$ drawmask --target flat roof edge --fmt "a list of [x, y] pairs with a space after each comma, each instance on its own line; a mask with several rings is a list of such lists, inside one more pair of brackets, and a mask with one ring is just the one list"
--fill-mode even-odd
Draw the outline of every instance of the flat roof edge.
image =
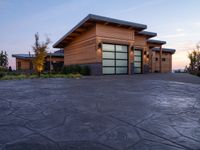
[[[176, 49], [170, 48], [162, 48], [162, 51], [165, 52], [169, 52], [173, 54], [176, 52]], [[160, 49], [158, 48], [152, 48], [152, 51], [160, 51]]]
[[135, 34], [141, 35], [144, 35], [148, 36], [153, 37], [157, 36], [157, 33], [153, 32], [145, 31], [141, 31]]
[[148, 43], [161, 44], [166, 44], [166, 41], [156, 40], [150, 39], [152, 40], [147, 40]]

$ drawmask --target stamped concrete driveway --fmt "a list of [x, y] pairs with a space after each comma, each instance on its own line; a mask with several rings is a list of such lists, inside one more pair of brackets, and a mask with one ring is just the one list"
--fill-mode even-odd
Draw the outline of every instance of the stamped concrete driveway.
[[111, 76], [87, 77], [80, 79], [40, 79], [17, 81], [0, 81], [0, 149], [5, 150], [169, 150], [177, 150], [181, 149], [192, 150], [196, 150], [200, 149], [200, 78], [185, 74], [150, 74], [146, 75], [122, 76]]

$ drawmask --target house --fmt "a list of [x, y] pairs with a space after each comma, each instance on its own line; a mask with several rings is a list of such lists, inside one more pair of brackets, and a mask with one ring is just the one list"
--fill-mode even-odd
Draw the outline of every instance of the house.
[[164, 41], [150, 39], [157, 36], [157, 34], [153, 32], [144, 31], [147, 27], [146, 25], [142, 24], [114, 19], [91, 14], [90, 14], [85, 18], [52, 46], [55, 48], [64, 48], [64, 65], [86, 65], [90, 67], [92, 75], [113, 74], [131, 74], [140, 73], [155, 72], [159, 72], [163, 73], [172, 71], [172, 56], [175, 52], [175, 49], [163, 48], [163, 45], [167, 43]]
[[167, 72], [171, 72], [172, 68], [172, 56], [175, 52], [175, 49], [163, 48], [163, 45], [167, 43], [164, 41], [150, 39], [157, 36], [157, 34], [153, 32], [143, 31], [148, 27], [145, 25], [132, 22], [124, 21], [106, 17], [90, 14], [85, 18], [72, 29], [53, 45], [54, 48], [60, 48], [64, 49], [64, 65], [86, 65], [90, 67], [92, 75], [113, 74], [133, 74], [137, 73], [158, 72], [164, 73]]
[[[47, 53], [47, 55], [45, 59], [45, 69], [46, 71], [50, 70], [50, 62], [52, 65], [52, 70], [60, 70], [62, 67], [64, 63], [64, 52], [63, 50], [59, 50], [52, 53]], [[14, 54], [11, 56], [16, 58], [16, 70], [33, 70], [33, 61], [34, 55], [32, 54]]]

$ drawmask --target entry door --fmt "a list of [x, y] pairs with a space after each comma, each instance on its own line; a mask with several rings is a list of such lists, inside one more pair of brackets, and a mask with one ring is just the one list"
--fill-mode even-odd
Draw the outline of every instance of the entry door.
[[140, 49], [135, 49], [134, 52], [134, 73], [138, 74], [142, 73], [142, 50]]
[[102, 70], [103, 74], [128, 74], [128, 47], [127, 45], [123, 45], [107, 44], [103, 44], [102, 48], [103, 52], [102, 60]]

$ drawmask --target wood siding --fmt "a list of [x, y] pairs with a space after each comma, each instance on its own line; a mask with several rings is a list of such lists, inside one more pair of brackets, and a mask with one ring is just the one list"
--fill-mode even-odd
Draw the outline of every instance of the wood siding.
[[135, 37], [135, 44], [134, 45], [142, 47], [146, 47], [147, 45], [146, 39], [147, 40], [145, 36], [137, 35]]
[[116, 39], [121, 40], [130, 41], [134, 40], [134, 37], [135, 33], [133, 29], [129, 29], [116, 26], [106, 25], [100, 24], [96, 24], [96, 33], [97, 37], [108, 38], [114, 40]]
[[[19, 70], [19, 69], [24, 70], [29, 70], [30, 68], [30, 60], [28, 59], [20, 59], [16, 58], [16, 69]], [[21, 68], [19, 68], [18, 63], [21, 63]]]
[[[162, 58], [166, 59], [165, 60], [164, 62], [162, 59], [162, 73], [167, 73], [172, 71], [172, 54], [170, 53], [163, 52], [162, 54]], [[152, 72], [159, 72], [160, 70], [160, 62], [159, 64], [160, 58], [160, 53], [158, 52], [153, 52], [152, 63], [153, 61]], [[157, 57], [157, 61], [156, 59]]]
[[65, 65], [82, 64], [94, 63], [98, 61], [97, 57], [96, 44], [96, 29], [97, 28], [93, 27], [92, 28], [86, 31], [76, 38], [69, 44], [65, 47], [64, 52], [64, 63]]

